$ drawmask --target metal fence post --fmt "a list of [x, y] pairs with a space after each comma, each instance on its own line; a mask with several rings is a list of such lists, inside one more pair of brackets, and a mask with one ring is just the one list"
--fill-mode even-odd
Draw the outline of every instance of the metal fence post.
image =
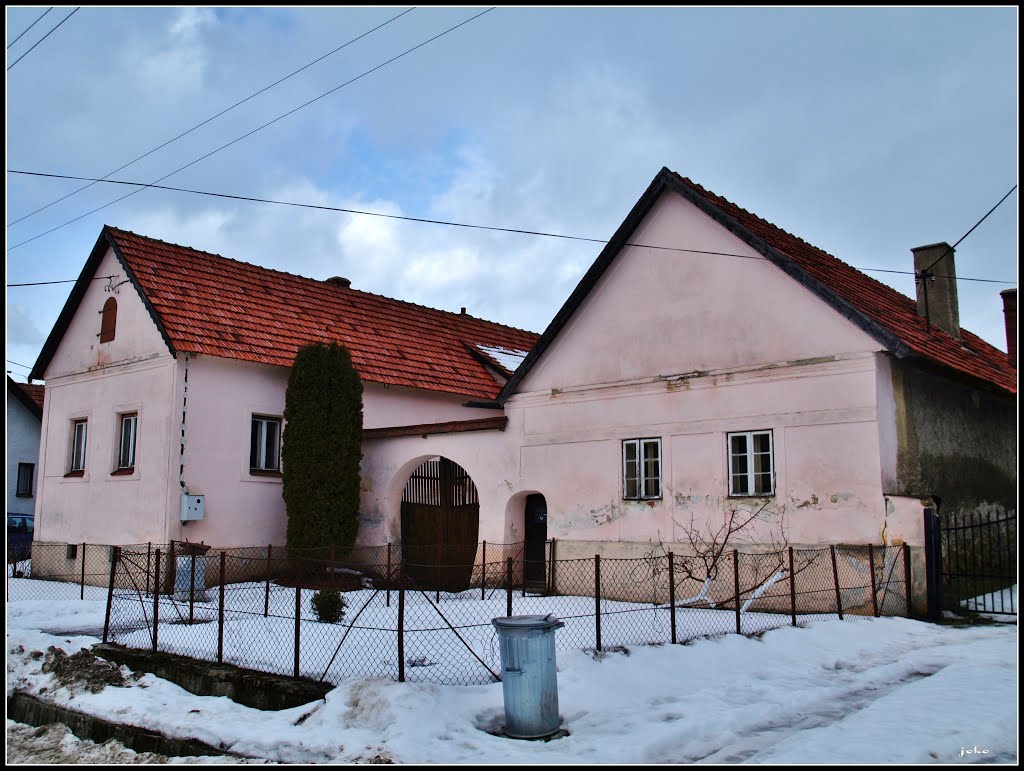
[[111, 549], [111, 561], [110, 576], [102, 641], [104, 644], [108, 642], [112, 605], [112, 601], [117, 563], [120, 555], [120, 547], [114, 545]]
[[158, 640], [160, 581], [160, 573], [161, 551], [158, 547], [155, 552], [154, 571], [154, 586], [153, 597], [154, 601], [153, 616], [153, 653], [157, 652], [158, 646]]
[[670, 616], [671, 638], [671, 643], [676, 645], [677, 641], [675, 581], [674, 564], [674, 554], [669, 551], [668, 556], [669, 586]]
[[871, 578], [872, 607], [874, 617], [879, 617], [879, 610], [877, 600], [877, 593], [875, 573], [875, 568], [873, 544], [868, 543], [869, 566]]
[[904, 561], [904, 575], [906, 602], [906, 614], [907, 618], [911, 618], [913, 613], [912, 606], [911, 560], [911, 554], [909, 545], [904, 543], [902, 549]]
[[830, 548], [835, 590], [836, 604], [839, 620], [843, 620], [843, 614], [841, 597], [840, 584], [838, 574], [836, 552], [835, 546], [831, 544]]
[[398, 640], [397, 638], [398, 650], [399, 682], [405, 682], [404, 628], [405, 594], [405, 560], [401, 559], [399, 569], [398, 617]]
[[194, 622], [194, 606], [195, 572], [195, 554], [191, 554], [190, 567], [189, 605], [189, 623], [191, 626]]
[[301, 613], [301, 559], [296, 557], [296, 577], [295, 600], [295, 617], [294, 640], [294, 662], [293, 673], [295, 678], [299, 678], [300, 660], [300, 635]]
[[391, 594], [390, 587], [392, 580], [392, 546], [390, 542], [387, 545], [387, 567], [385, 584], [386, 594], [386, 607], [390, 607], [390, 596]]
[[152, 545], [151, 542], [147, 542], [147, 551], [146, 574], [146, 592], [148, 595], [150, 588], [150, 582], [151, 574], [150, 576], [151, 566], [151, 549]]
[[175, 543], [172, 539], [169, 545], [169, 562], [164, 580], [167, 585], [163, 592], [166, 594], [173, 594], [176, 577], [176, 566]]
[[507, 573], [506, 577], [507, 589], [507, 610], [506, 617], [512, 617], [512, 597], [513, 575], [513, 560], [510, 556], [507, 560]]
[[735, 598], [735, 613], [736, 633], [741, 635], [740, 587], [739, 576], [739, 554], [738, 550], [734, 549], [734, 576]]
[[552, 538], [551, 541], [551, 569], [549, 575], [549, 593], [553, 594], [557, 593], [556, 570], [557, 566], [556, 543], [556, 539]]
[[268, 618], [269, 612], [269, 606], [270, 586], [272, 567], [272, 544], [268, 544], [267, 555], [267, 566], [265, 588], [265, 601], [264, 616]]
[[602, 650], [601, 631], [601, 592], [600, 569], [600, 555], [595, 555], [595, 613], [596, 651], [600, 652]]
[[796, 611], [795, 579], [794, 576], [794, 551], [792, 546], [788, 546], [790, 588], [791, 612], [792, 626], [797, 626]]
[[933, 620], [938, 620], [941, 616], [943, 601], [942, 572], [941, 537], [941, 524], [935, 508], [925, 508], [924, 515], [925, 545], [928, 617]]
[[485, 539], [483, 542], [481, 578], [481, 600], [486, 600], [486, 576], [487, 568], [486, 551], [487, 543]]
[[225, 616], [226, 553], [222, 551], [220, 554], [220, 563], [219, 568], [220, 576], [219, 599], [218, 640], [218, 663], [223, 663], [224, 634]]
[[84, 541], [82, 544], [81, 559], [82, 563], [81, 570], [81, 580], [80, 599], [84, 600], [85, 573], [86, 571], [86, 544]]

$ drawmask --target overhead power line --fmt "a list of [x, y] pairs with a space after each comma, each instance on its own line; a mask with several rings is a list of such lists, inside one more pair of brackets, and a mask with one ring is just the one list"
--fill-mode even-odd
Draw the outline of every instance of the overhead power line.
[[[234, 200], [357, 215], [370, 216], [413, 222], [488, 231], [537, 236], [607, 245], [609, 239], [603, 239], [518, 228], [512, 228], [415, 217], [324, 205], [279, 200], [206, 191], [148, 183], [105, 179], [101, 180], [85, 177], [8, 169], [7, 173], [33, 176], [84, 181], [89, 180], [110, 184], [133, 186]], [[752, 255], [627, 242], [623, 246], [682, 252], [714, 256], [737, 257], [747, 259], [766, 259], [759, 255]], [[957, 280], [1012, 284], [1017, 282], [956, 276]], [[863, 271], [914, 275], [914, 271], [904, 271], [869, 268], [856, 268]], [[21, 286], [16, 283], [7, 286]]]
[[[153, 148], [104, 175], [99, 179], [104, 180], [162, 149], [267, 91], [273, 88], [321, 61], [393, 22], [416, 9], [414, 7], [406, 10], [317, 58], [270, 84], [256, 91], [174, 137]], [[97, 184], [97, 182], [91, 182], [51, 202], [8, 223], [8, 227], [18, 223]]]
[[41, 43], [51, 34], [77, 12], [81, 8], [77, 7], [62, 20], [52, 28], [45, 35], [7, 67], [8, 72], [37, 46]]
[[50, 12], [53, 8], [51, 7], [46, 10], [21, 33], [12, 41], [7, 46], [8, 51], [23, 36], [37, 23]]
[[10, 360], [6, 360], [7, 363], [10, 364], [27, 369], [31, 371], [32, 367], [27, 365], [21, 364], [17, 362]]
[[157, 183], [162, 181], [249, 137], [267, 127], [281, 120], [392, 63], [492, 11], [495, 7], [491, 7], [439, 33], [349, 80], [290, 110], [225, 144], [203, 155], [131, 193], [114, 200], [30, 238], [7, 248], [8, 252], [84, 218], [136, 194], [147, 187], [153, 187]]
[[[68, 280], [61, 280], [49, 281], [33, 282], [6, 284], [7, 287], [18, 287], [35, 286], [69, 283], [74, 283], [78, 281], [78, 279], [70, 279]], [[98, 276], [93, 278], [92, 280], [108, 280], [113, 278], [116, 276], [112, 275], [110, 276]]]
[[968, 236], [1012, 194], [1017, 188], [1016, 183], [988, 212], [957, 241], [954, 245], [950, 247], [937, 259], [926, 268], [917, 274], [921, 279], [927, 273], [946, 256], [951, 252]]

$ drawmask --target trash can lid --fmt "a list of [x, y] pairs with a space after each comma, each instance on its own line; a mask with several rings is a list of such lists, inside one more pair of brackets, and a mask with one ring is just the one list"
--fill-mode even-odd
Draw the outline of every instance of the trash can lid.
[[555, 626], [562, 626], [562, 622], [552, 614], [546, 615], [521, 615], [506, 617], [498, 617], [492, 619], [492, 623], [496, 628], [513, 629], [546, 629]]
[[178, 556], [201, 556], [206, 554], [211, 548], [211, 546], [201, 543], [187, 542], [177, 542], [178, 552]]

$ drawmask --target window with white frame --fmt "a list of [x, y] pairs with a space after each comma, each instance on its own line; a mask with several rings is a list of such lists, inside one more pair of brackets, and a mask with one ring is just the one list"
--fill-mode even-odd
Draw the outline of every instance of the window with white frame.
[[137, 426], [138, 417], [137, 413], [125, 413], [120, 416], [119, 429], [118, 459], [117, 470], [133, 470], [135, 465]]
[[622, 444], [623, 452], [623, 498], [628, 500], [655, 499], [661, 498], [661, 438], [638, 439], [624, 440]]
[[280, 463], [281, 418], [268, 416], [253, 415], [251, 427], [250, 458], [250, 471], [280, 471]]
[[77, 419], [72, 422], [72, 432], [69, 469], [70, 472], [84, 472], [85, 466], [87, 435], [87, 419]]
[[734, 432], [728, 434], [729, 470], [729, 496], [774, 496], [773, 438], [771, 430]]

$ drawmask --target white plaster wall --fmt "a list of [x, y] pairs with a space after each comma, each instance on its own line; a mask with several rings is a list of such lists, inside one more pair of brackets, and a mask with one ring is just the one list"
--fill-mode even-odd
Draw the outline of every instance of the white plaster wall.
[[[35, 497], [38, 488], [39, 452], [41, 421], [15, 396], [8, 392], [7, 401], [7, 421], [6, 425], [7, 441], [7, 512], [14, 514], [30, 514], [34, 513]], [[35, 476], [33, 480], [33, 497], [17, 497], [18, 468], [20, 463], [32, 463], [35, 467]]]

